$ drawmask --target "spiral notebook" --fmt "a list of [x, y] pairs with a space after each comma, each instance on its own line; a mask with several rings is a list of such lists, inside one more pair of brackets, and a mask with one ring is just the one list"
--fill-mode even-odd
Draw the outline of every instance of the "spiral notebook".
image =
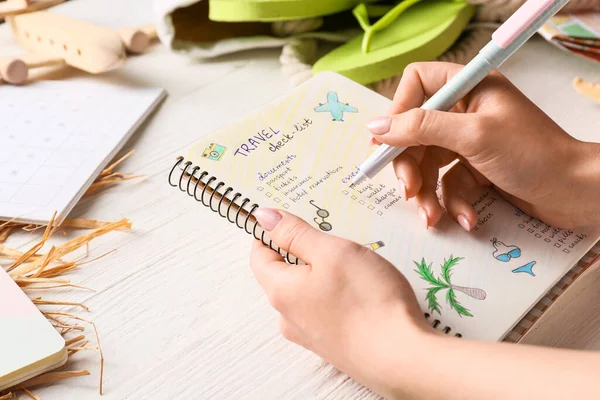
[[391, 164], [373, 179], [351, 188], [350, 184], [359, 164], [375, 149], [368, 146], [367, 122], [389, 108], [390, 100], [342, 76], [332, 73], [321, 73], [298, 87], [291, 93], [268, 104], [247, 117], [208, 136], [189, 147], [173, 164], [169, 177], [170, 183], [236, 227], [268, 245], [291, 263], [303, 262], [278, 247], [258, 225], [252, 214], [259, 207], [279, 208], [294, 213], [325, 233], [343, 237], [362, 244], [391, 262], [407, 277], [415, 292], [425, 315], [435, 327], [450, 335], [490, 341], [503, 340], [531, 309], [552, 293], [551, 289], [568, 278], [574, 279], [573, 268], [584, 269], [581, 259], [591, 261], [593, 245], [600, 239], [600, 229], [584, 232], [557, 229], [525, 214], [505, 201], [491, 189], [483, 191], [472, 203], [479, 220], [471, 232], [466, 232], [446, 215], [437, 227], [426, 230], [419, 219], [414, 203], [403, 200]]

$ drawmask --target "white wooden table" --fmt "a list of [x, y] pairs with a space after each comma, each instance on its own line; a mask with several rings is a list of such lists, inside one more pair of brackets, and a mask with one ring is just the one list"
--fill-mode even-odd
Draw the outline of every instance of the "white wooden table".
[[[130, 232], [116, 232], [92, 242], [90, 256], [99, 255], [116, 248], [117, 252], [86, 266], [72, 276], [76, 283], [96, 289], [95, 293], [76, 291], [63, 295], [60, 299], [85, 302], [90, 308], [89, 317], [97, 323], [105, 358], [104, 390], [106, 399], [291, 399], [326, 398], [330, 399], [371, 398], [368, 392], [306, 351], [284, 340], [277, 331], [277, 318], [247, 266], [251, 238], [167, 184], [167, 174], [174, 160], [187, 145], [290, 89], [280, 71], [277, 50], [261, 51], [251, 58], [247, 53], [201, 64], [170, 53], [157, 45], [150, 54], [130, 59], [124, 68], [102, 77], [92, 78], [75, 71], [68, 71], [68, 79], [110, 79], [131, 85], [158, 86], [166, 89], [170, 95], [158, 111], [127, 145], [123, 152], [136, 148], [136, 154], [123, 165], [123, 170], [148, 175], [146, 182], [119, 186], [82, 201], [71, 215], [104, 220], [132, 219], [134, 229]], [[536, 37], [500, 69], [536, 103], [575, 137], [600, 140], [600, 107], [576, 93], [570, 86], [575, 75], [600, 82], [600, 66], [568, 56]], [[147, 23], [153, 19], [150, 0], [79, 0], [59, 6], [55, 11], [88, 19], [112, 27]], [[92, 375], [36, 390], [45, 399], [72, 399], [97, 398], [98, 364], [95, 357], [87, 354], [74, 367], [90, 369]], [[18, 51], [5, 25], [0, 27], [0, 48], [2, 53]]]

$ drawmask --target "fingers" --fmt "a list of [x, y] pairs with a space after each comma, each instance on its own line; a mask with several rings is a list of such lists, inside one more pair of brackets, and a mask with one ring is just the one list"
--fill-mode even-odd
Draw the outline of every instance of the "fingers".
[[250, 259], [250, 265], [253, 273], [257, 281], [265, 292], [269, 301], [274, 308], [281, 311], [292, 298], [297, 291], [296, 289], [300, 284], [309, 271], [307, 265], [292, 265], [285, 263], [280, 255], [258, 240], [254, 240], [252, 247]]
[[284, 211], [265, 208], [259, 208], [253, 214], [263, 229], [268, 232], [269, 236], [279, 247], [304, 261], [309, 264], [320, 258], [330, 250], [330, 245], [334, 238], [316, 229], [300, 218]]
[[307, 347], [303, 339], [304, 336], [301, 328], [290, 320], [283, 316], [281, 316], [279, 322], [279, 329], [284, 338], [303, 347], [307, 348]]
[[419, 166], [425, 153], [426, 148], [424, 146], [410, 147], [394, 160], [393, 165], [397, 179], [398, 178], [401, 194], [404, 199], [407, 200], [417, 195], [421, 188], [423, 182]]
[[414, 108], [420, 107], [424, 102], [426, 97], [431, 97], [455, 75], [461, 70], [463, 66], [458, 64], [438, 62], [430, 63], [422, 62], [408, 65], [404, 71], [393, 100], [393, 104], [389, 112], [391, 115], [401, 113]]
[[428, 148], [424, 155], [419, 168], [423, 183], [415, 198], [419, 207], [418, 214], [423, 223], [423, 225], [426, 229], [437, 224], [443, 215], [443, 211], [436, 192], [439, 173], [439, 167], [438, 162], [434, 156], [432, 149]]
[[414, 108], [400, 114], [376, 118], [367, 124], [368, 128], [378, 142], [397, 147], [403, 148], [421, 145], [428, 146], [438, 146], [460, 154], [466, 157], [476, 153], [478, 149], [483, 148], [486, 135], [482, 134], [483, 118], [472, 113], [468, 114], [430, 110], [426, 110], [419, 108]]
[[477, 215], [468, 200], [470, 196], [479, 186], [476, 179], [468, 168], [462, 162], [458, 162], [442, 177], [442, 188], [444, 204], [448, 212], [459, 224], [465, 231], [470, 231], [477, 222]]

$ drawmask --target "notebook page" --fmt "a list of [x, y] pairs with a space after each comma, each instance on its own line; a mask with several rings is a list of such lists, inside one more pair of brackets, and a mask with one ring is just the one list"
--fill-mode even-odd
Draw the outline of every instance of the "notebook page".
[[439, 328], [449, 327], [452, 334], [484, 340], [500, 340], [521, 318], [598, 240], [600, 232], [574, 232], [556, 229], [526, 215], [504, 201], [494, 191], [485, 191], [472, 203], [479, 214], [478, 223], [469, 234], [446, 216], [437, 227], [425, 231], [413, 202], [406, 202], [402, 199], [392, 167], [388, 167], [375, 178], [352, 189], [348, 186], [359, 165], [374, 149], [368, 146], [369, 133], [364, 125], [389, 107], [390, 101], [339, 75], [322, 73], [296, 89], [294, 94], [280, 99], [250, 116], [207, 137], [190, 147], [186, 158], [230, 187], [260, 206], [284, 209], [301, 217], [318, 229], [365, 245], [393, 263], [409, 280], [425, 313], [440, 321]]
[[7, 85], [0, 85], [0, 181], [0, 218], [31, 222], [48, 222], [54, 211], [65, 217], [105, 165], [111, 159], [164, 95], [162, 89], [129, 87], [91, 81], [47, 81], [18, 87]]
[[48, 367], [63, 363], [66, 359], [65, 341], [57, 331], [48, 321], [26, 295], [9, 276], [4, 269], [0, 267], [0, 355], [2, 355], [0, 365], [0, 391], [44, 370]]

